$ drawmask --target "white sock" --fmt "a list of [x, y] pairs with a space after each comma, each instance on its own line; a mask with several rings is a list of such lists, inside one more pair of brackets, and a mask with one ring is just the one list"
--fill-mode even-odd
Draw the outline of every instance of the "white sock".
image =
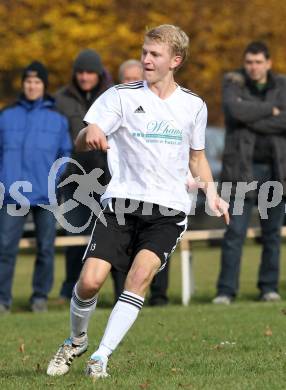
[[86, 337], [88, 326], [89, 320], [96, 307], [97, 301], [97, 295], [90, 299], [84, 300], [80, 298], [77, 292], [77, 285], [75, 285], [72, 296], [71, 300], [70, 309], [70, 317], [71, 335], [72, 339], [75, 344], [80, 344]]
[[120, 296], [117, 302], [112, 311], [107, 324], [104, 335], [98, 349], [92, 356], [105, 356], [109, 357], [111, 354], [122, 340], [135, 321], [144, 302], [144, 298], [136, 294], [129, 292], [125, 290]]

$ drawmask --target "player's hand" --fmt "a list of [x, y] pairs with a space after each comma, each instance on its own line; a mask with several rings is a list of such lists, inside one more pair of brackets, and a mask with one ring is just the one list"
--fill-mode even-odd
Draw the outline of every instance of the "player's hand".
[[108, 144], [106, 136], [103, 132], [98, 126], [94, 125], [88, 125], [86, 129], [85, 130], [85, 142], [89, 150], [100, 150], [105, 152], [110, 148]]
[[213, 212], [215, 216], [219, 217], [223, 216], [226, 224], [229, 225], [229, 223], [230, 219], [228, 210], [229, 208], [229, 204], [221, 198], [216, 194], [217, 195], [213, 195], [207, 196], [208, 205], [211, 211]]

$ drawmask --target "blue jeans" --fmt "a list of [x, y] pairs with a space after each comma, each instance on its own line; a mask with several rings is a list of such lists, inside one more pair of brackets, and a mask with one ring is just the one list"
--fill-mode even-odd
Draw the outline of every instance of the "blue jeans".
[[[227, 295], [232, 297], [236, 296], [239, 286], [240, 263], [241, 259], [243, 243], [244, 243], [251, 215], [252, 208], [257, 205], [257, 197], [247, 197], [245, 201], [242, 215], [233, 215], [232, 211], [234, 200], [232, 199], [230, 203], [230, 223], [226, 230], [222, 244], [221, 267], [220, 273], [217, 285], [218, 295]], [[285, 203], [284, 199], [275, 207], [268, 209], [268, 219], [260, 219], [262, 235], [262, 246], [263, 246], [257, 286], [260, 290], [262, 294], [272, 291], [278, 291], [279, 273], [280, 244], [281, 238], [280, 230], [283, 223], [285, 210]], [[262, 164], [254, 164], [254, 180], [258, 180], [258, 186], [268, 180], [273, 180], [272, 176], [271, 166]]]
[[[32, 291], [31, 302], [37, 299], [46, 299], [52, 287], [53, 282], [54, 264], [54, 242], [56, 230], [55, 227], [55, 219], [52, 213], [39, 207], [35, 206], [30, 208], [33, 215], [35, 226], [35, 233], [37, 245], [37, 253], [32, 282]], [[26, 216], [10, 216], [5, 205], [0, 211], [0, 303], [10, 307], [12, 300], [12, 285], [16, 260], [19, 244], [23, 231]]]

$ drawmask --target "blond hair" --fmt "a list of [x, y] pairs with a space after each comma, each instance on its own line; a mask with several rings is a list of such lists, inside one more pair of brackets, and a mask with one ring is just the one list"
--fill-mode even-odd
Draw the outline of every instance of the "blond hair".
[[147, 38], [159, 42], [166, 43], [170, 46], [172, 55], [177, 55], [182, 57], [182, 61], [179, 67], [181, 66], [187, 57], [189, 44], [189, 39], [186, 33], [181, 29], [178, 26], [166, 24], [164, 24], [148, 30], [145, 35], [145, 39]]

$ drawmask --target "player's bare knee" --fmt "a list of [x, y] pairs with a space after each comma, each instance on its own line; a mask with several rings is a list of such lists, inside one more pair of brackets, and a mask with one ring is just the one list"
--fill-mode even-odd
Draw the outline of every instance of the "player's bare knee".
[[147, 285], [151, 282], [152, 278], [152, 273], [150, 270], [143, 267], [139, 267], [134, 270], [131, 270], [127, 278], [127, 285], [133, 288], [139, 288], [139, 289], [143, 286]]
[[83, 276], [81, 276], [79, 281], [77, 285], [77, 290], [78, 294], [82, 299], [86, 299], [91, 298], [96, 294], [99, 292], [101, 285], [100, 281], [91, 278], [87, 275]]

